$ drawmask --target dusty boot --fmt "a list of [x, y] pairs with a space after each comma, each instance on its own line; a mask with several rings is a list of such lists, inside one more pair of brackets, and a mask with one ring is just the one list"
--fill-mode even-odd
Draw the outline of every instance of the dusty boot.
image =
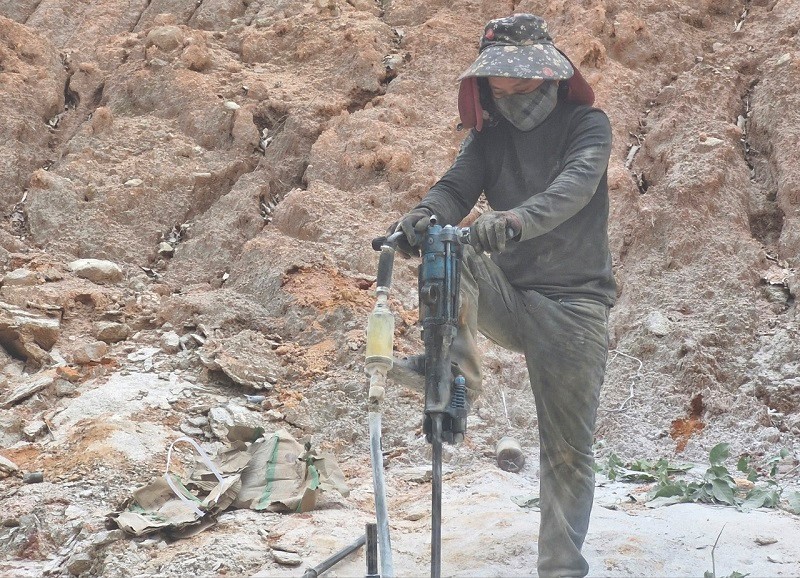
[[425, 356], [421, 354], [409, 356], [405, 358], [394, 358], [392, 367], [388, 372], [387, 377], [396, 383], [418, 391], [424, 391], [425, 387]]
[[[424, 391], [425, 387], [425, 354], [418, 354], [402, 358], [394, 357], [392, 368], [387, 372], [387, 377], [393, 380], [394, 382], [419, 391]], [[453, 377], [464, 373], [456, 362], [452, 362], [451, 369]]]

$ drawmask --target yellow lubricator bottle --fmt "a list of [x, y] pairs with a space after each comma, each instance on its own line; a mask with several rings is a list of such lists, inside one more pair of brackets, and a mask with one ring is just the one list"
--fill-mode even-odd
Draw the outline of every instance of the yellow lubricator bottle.
[[385, 378], [387, 373], [392, 366], [393, 360], [393, 342], [395, 319], [388, 305], [388, 291], [383, 287], [378, 287], [376, 303], [368, 318], [366, 342], [366, 371], [371, 379], [371, 385], [381, 385], [375, 382], [377, 378]]
[[370, 378], [370, 390], [369, 395], [371, 402], [379, 402], [383, 398], [385, 379], [393, 363], [393, 341], [395, 320], [388, 304], [388, 298], [391, 280], [395, 249], [391, 243], [383, 243], [380, 248], [381, 252], [376, 283], [376, 303], [368, 318], [366, 341], [366, 359], [365, 370]]

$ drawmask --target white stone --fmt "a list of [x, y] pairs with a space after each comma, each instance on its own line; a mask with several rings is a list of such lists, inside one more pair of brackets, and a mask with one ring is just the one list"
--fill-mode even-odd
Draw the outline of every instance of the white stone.
[[700, 140], [700, 146], [707, 148], [713, 148], [725, 142], [721, 139], [713, 137], [707, 137]]
[[16, 269], [6, 274], [3, 278], [2, 284], [7, 287], [14, 286], [32, 286], [38, 284], [40, 279], [38, 273], [25, 268], [19, 268], [21, 269]]
[[84, 517], [87, 513], [85, 509], [80, 507], [73, 504], [69, 504], [65, 509], [64, 513], [64, 517], [69, 520], [77, 519]]
[[645, 327], [648, 332], [658, 337], [663, 337], [669, 334], [671, 330], [671, 322], [664, 314], [659, 311], [652, 311], [647, 317], [645, 321]]
[[272, 555], [274, 559], [278, 564], [286, 566], [295, 567], [301, 565], [303, 561], [302, 557], [296, 553], [272, 549]]
[[18, 471], [18, 467], [15, 463], [8, 459], [0, 455], [0, 475], [7, 475], [15, 473]]
[[47, 430], [47, 426], [45, 422], [40, 420], [36, 420], [27, 424], [24, 428], [22, 433], [25, 439], [29, 441], [34, 441], [43, 433]]
[[123, 276], [123, 271], [118, 265], [110, 261], [98, 259], [79, 259], [68, 263], [68, 268], [79, 277], [87, 279], [95, 283], [114, 282], [120, 281]]
[[168, 353], [177, 353], [180, 349], [180, 336], [173, 331], [168, 331], [163, 334], [160, 342], [162, 350]]

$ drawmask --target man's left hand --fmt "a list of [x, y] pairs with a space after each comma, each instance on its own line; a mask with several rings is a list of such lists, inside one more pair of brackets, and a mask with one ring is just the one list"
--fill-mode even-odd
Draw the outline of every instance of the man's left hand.
[[470, 228], [470, 243], [477, 252], [498, 253], [504, 251], [508, 240], [517, 236], [521, 232], [522, 226], [518, 217], [510, 211], [490, 211], [479, 216]]

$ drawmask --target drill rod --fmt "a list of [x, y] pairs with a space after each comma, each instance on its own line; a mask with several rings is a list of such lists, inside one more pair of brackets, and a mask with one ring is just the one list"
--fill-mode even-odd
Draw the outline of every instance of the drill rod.
[[431, 556], [431, 578], [440, 578], [441, 572], [441, 531], [442, 509], [441, 505], [442, 495], [442, 423], [443, 417], [441, 413], [432, 413], [431, 418], [432, 469], [432, 481]]

